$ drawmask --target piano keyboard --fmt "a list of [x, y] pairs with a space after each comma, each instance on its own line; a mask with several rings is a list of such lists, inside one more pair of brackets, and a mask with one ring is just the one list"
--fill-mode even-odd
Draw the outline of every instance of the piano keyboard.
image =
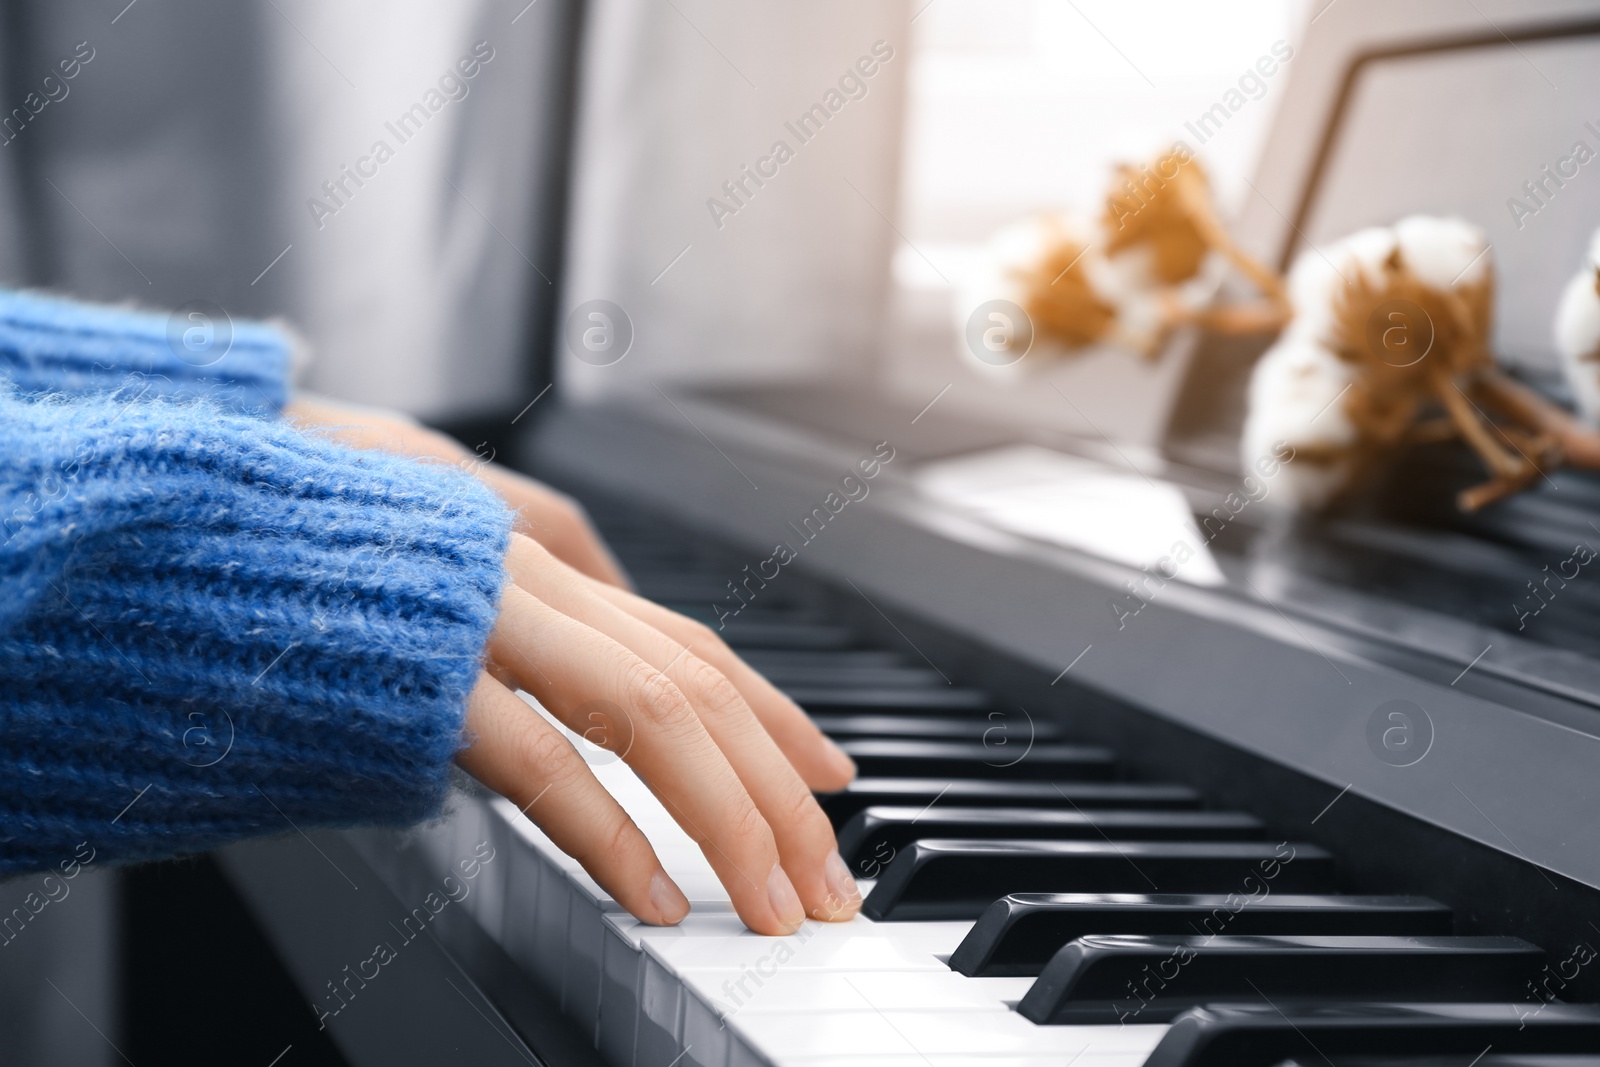
[[[443, 865], [487, 836], [507, 858], [485, 866], [504, 882], [467, 900], [476, 918], [614, 1067], [775, 1067], [1003, 1064], [1007, 1067], [1269, 1067], [1319, 1064], [1598, 1067], [1600, 1012], [1546, 1001], [1535, 990], [1548, 960], [1541, 948], [1511, 937], [1455, 936], [1450, 908], [1426, 897], [1340, 894], [1337, 859], [1315, 845], [1280, 836], [1249, 814], [1211, 810], [1184, 784], [1130, 780], [1110, 750], [1076, 741], [1045, 722], [1025, 737], [988, 693], [953, 685], [915, 658], [871, 644], [774, 582], [726, 628], [730, 643], [794, 697], [857, 759], [862, 775], [845, 792], [821, 798], [866, 898], [861, 914], [846, 924], [809, 921], [793, 936], [767, 939], [745, 931], [703, 855], [623, 762], [569, 734], [594, 771], [635, 819], [693, 906], [677, 928], [639, 924], [504, 798], [465, 795], [450, 819], [423, 832], [424, 851]], [[705, 618], [739, 568], [706, 547], [616, 521], [607, 532], [644, 594]]]

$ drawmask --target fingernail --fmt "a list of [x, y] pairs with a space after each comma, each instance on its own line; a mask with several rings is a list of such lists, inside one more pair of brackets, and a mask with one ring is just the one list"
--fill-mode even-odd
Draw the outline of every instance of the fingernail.
[[835, 850], [829, 854], [824, 864], [824, 873], [830, 896], [827, 907], [830, 913], [825, 917], [834, 920], [847, 918], [861, 901], [861, 895], [858, 887], [839, 853]]
[[679, 888], [659, 869], [652, 876], [648, 893], [650, 901], [656, 908], [664, 923], [671, 925], [678, 923], [687, 915], [690, 909], [688, 901]]
[[768, 881], [769, 899], [775, 915], [782, 924], [791, 928], [797, 928], [805, 918], [804, 908], [793, 885], [781, 866], [775, 866], [769, 875]]

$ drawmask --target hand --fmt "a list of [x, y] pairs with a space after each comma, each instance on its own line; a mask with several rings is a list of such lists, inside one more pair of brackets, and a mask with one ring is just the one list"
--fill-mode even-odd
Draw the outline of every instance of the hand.
[[456, 759], [467, 771], [517, 805], [631, 913], [646, 923], [675, 924], [688, 913], [688, 901], [667, 875], [646, 838], [561, 733], [514, 694], [525, 689], [569, 729], [622, 756], [702, 850], [747, 926], [761, 934], [788, 934], [806, 917], [841, 921], [855, 915], [862, 899], [837, 850], [831, 825], [810, 792], [840, 790], [854, 775], [854, 765], [795, 705], [734, 655], [708, 627], [576, 571], [532, 540], [514, 533], [506, 561], [509, 578], [488, 648], [489, 662], [468, 704], [467, 727], [474, 740]]
[[626, 590], [632, 585], [593, 528], [580, 505], [543, 484], [473, 455], [451, 438], [421, 426], [399, 414], [345, 406], [300, 396], [284, 408], [284, 415], [304, 425], [311, 425], [348, 447], [387, 451], [408, 456], [437, 458], [461, 465], [490, 487], [518, 514], [517, 529], [545, 545], [556, 557], [585, 574]]

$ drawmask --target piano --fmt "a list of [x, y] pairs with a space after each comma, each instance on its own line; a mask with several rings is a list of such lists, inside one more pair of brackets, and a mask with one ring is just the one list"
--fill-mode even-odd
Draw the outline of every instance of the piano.
[[[1152, 585], [1126, 548], [1050, 537], [1003, 483], [1043, 479], [1068, 499], [1085, 472], [1117, 480], [1128, 504], [1205, 517], [1235, 483], [1241, 376], [1260, 347], [1200, 338], [1161, 440], [1147, 451], [846, 387], [701, 390], [593, 405], [551, 404], [518, 445], [517, 461], [583, 500], [644, 594], [704, 620], [800, 703], [858, 760], [860, 779], [822, 801], [866, 896], [861, 916], [768, 939], [744, 931], [704, 858], [621, 761], [571, 738], [645, 832], [693, 907], [680, 927], [646, 927], [630, 917], [510, 803], [464, 781], [445, 819], [408, 831], [322, 832], [230, 847], [219, 859], [351, 1063], [606, 1064], [612, 1067], [955, 1067], [971, 1063], [1028, 1067], [1596, 1067], [1600, 1060], [1600, 583], [1571, 581], [1533, 626], [1518, 630], [1512, 605], [1539, 570], [1600, 533], [1600, 480], [1572, 472], [1473, 517], [1452, 511], [1452, 491], [1473, 475], [1456, 448], [1417, 449], [1359, 499], [1317, 520], [1248, 507], [1205, 545], [1207, 577]], [[1555, 12], [1507, 26], [1455, 15], [1376, 43], [1351, 23], [1298, 91], [1323, 102], [1308, 140], [1305, 99], [1286, 102], [1264, 165], [1254, 223], [1278, 214], [1284, 255], [1409, 210], [1461, 210], [1490, 226], [1512, 310], [1501, 337], [1525, 380], [1560, 394], [1540, 363], [1535, 309], [1555, 300], [1513, 273], [1558, 278], [1600, 216], [1600, 177], [1571, 189], [1540, 245], [1504, 231], [1508, 175], [1538, 168], [1540, 140], [1579, 122], [1600, 71], [1600, 21]], [[1497, 102], [1482, 145], [1447, 123], [1393, 144], [1395, 102], [1436, 119], [1468, 92]], [[826, 506], [842, 477], [865, 455], [890, 456], [862, 498]], [[374, 976], [363, 965], [381, 942], [398, 956]], [[1298, 168], [1270, 161], [1272, 147], [1297, 148]]]

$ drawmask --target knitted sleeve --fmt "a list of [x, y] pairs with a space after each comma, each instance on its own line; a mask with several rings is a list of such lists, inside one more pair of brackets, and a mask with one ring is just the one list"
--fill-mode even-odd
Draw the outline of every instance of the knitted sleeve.
[[285, 331], [264, 323], [230, 319], [219, 307], [187, 307], [165, 314], [83, 303], [41, 294], [0, 290], [0, 378], [13, 381], [21, 393], [83, 395], [116, 391], [123, 397], [206, 397], [231, 409], [250, 414], [280, 410], [286, 401], [293, 341]]
[[500, 592], [510, 523], [505, 507], [474, 479], [455, 469], [345, 449], [305, 436], [283, 421], [243, 416], [209, 400], [26, 397], [0, 390], [0, 875], [68, 863], [85, 842], [98, 860], [124, 861], [195, 851], [246, 836], [323, 825], [414, 822], [439, 810]]

